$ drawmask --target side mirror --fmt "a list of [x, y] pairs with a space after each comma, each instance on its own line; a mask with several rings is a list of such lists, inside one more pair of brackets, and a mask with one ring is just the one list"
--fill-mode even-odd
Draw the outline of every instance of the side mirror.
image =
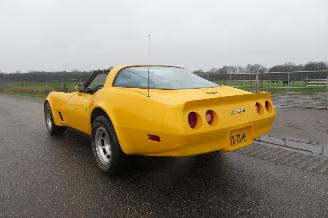
[[80, 92], [84, 91], [83, 90], [83, 86], [80, 84], [79, 84], [75, 86], [75, 91]]
[[88, 87], [88, 88], [85, 89], [85, 92], [89, 94], [94, 94], [95, 90], [94, 92], [94, 89]]

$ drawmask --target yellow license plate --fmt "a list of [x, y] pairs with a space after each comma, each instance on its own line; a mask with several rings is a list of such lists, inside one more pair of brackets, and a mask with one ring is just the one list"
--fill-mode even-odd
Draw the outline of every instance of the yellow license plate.
[[233, 146], [238, 146], [246, 144], [249, 142], [249, 127], [245, 127], [243, 128], [242, 128], [230, 131], [230, 145]]

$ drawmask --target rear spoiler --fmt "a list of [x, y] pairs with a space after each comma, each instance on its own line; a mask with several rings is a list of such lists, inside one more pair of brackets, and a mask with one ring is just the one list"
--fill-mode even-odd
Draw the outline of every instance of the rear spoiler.
[[192, 100], [185, 103], [184, 108], [189, 108], [201, 105], [212, 105], [225, 104], [229, 104], [233, 102], [239, 102], [257, 100], [265, 99], [266, 100], [271, 100], [271, 93], [267, 92], [262, 92], [258, 93], [249, 93], [245, 94], [235, 95], [220, 97], [221, 96], [209, 98], [197, 100]]

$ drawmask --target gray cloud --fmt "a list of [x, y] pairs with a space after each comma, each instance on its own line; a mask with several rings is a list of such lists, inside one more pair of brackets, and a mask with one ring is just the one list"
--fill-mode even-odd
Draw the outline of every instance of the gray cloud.
[[[92, 69], [105, 67], [123, 63], [147, 63], [172, 64], [186, 67], [191, 69], [217, 67], [224, 65], [244, 65], [248, 63], [259, 63], [269, 66], [275, 64], [287, 62], [304, 63], [308, 61], [328, 60], [328, 2], [324, 0], [305, 1], [297, 0], [236, 0], [230, 1], [156, 0], [124, 0], [118, 1], [94, 0], [0, 0], [0, 70], [7, 72], [18, 70], [26, 71], [31, 70], [53, 70]], [[150, 32], [152, 36], [152, 57], [148, 58], [147, 37]]]

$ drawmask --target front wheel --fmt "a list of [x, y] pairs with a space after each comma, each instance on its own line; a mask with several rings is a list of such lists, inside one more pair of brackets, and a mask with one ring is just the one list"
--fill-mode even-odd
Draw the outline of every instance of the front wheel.
[[124, 163], [126, 158], [121, 148], [119, 143], [114, 129], [111, 123], [107, 117], [101, 115], [95, 118], [92, 125], [92, 132], [91, 137], [93, 153], [95, 157], [97, 164], [101, 171], [107, 175], [112, 175], [116, 174], [123, 165], [123, 161]]
[[62, 126], [57, 126], [54, 121], [52, 111], [49, 103], [47, 102], [44, 107], [44, 110], [45, 120], [48, 131], [51, 135], [55, 135], [62, 134], [66, 129], [66, 127]]

